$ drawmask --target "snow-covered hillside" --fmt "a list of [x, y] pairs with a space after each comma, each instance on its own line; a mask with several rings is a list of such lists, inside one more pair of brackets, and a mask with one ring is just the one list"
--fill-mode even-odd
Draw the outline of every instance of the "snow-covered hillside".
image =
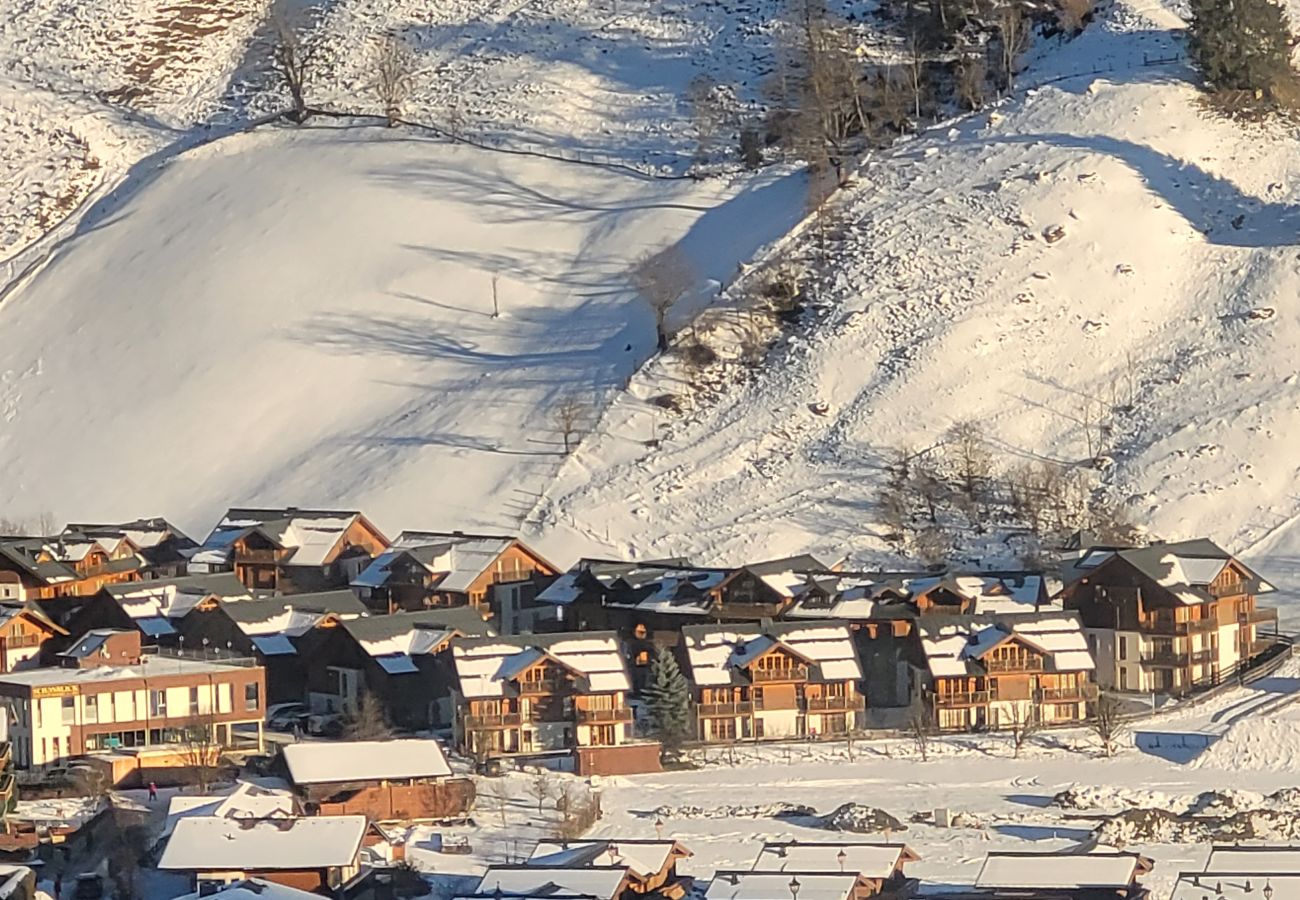
[[[113, 517], [130, 508], [160, 509], [200, 534], [236, 498], [279, 503], [358, 504], [394, 530], [420, 522], [469, 527], [510, 527], [545, 487], [562, 457], [554, 409], [566, 395], [596, 407], [654, 350], [654, 319], [628, 286], [627, 274], [638, 254], [679, 238], [702, 272], [718, 279], [792, 225], [803, 178], [775, 174], [743, 183], [660, 181], [578, 165], [448, 146], [391, 130], [322, 128], [271, 129], [220, 141], [177, 158], [123, 200], [98, 207], [39, 274], [0, 306], [0, 328], [8, 342], [0, 391], [0, 455], [6, 467], [0, 504], [15, 519], [49, 510], [57, 517]], [[494, 277], [502, 315], [492, 318]]]
[[[1167, 538], [1207, 534], [1239, 550], [1296, 512], [1294, 442], [1300, 435], [1300, 390], [1297, 386], [1300, 155], [1290, 127], [1242, 125], [1202, 115], [1189, 72], [1177, 65], [1143, 65], [1177, 52], [1172, 13], [1119, 2], [1101, 25], [1028, 76], [1042, 85], [990, 112], [954, 124], [871, 160], [838, 208], [847, 234], [822, 324], [795, 334], [756, 378], [703, 411], [673, 422], [658, 449], [632, 448], [625, 438], [646, 428], [635, 401], [613, 410], [605, 432], [582, 449], [540, 511], [544, 529], [572, 535], [573, 546], [607, 542], [614, 553], [690, 553], [705, 560], [759, 558], [808, 549], [872, 564], [890, 556], [876, 525], [882, 464], [891, 448], [929, 446], [956, 422], [978, 420], [1003, 466], [1041, 457], [1076, 464], [1090, 455], [1083, 431], [1090, 419], [1108, 424], [1102, 452], [1114, 462], [1105, 478], [1132, 518]], [[1111, 71], [1063, 78], [1090, 58]], [[1043, 239], [1055, 225], [1065, 230], [1058, 242]]]

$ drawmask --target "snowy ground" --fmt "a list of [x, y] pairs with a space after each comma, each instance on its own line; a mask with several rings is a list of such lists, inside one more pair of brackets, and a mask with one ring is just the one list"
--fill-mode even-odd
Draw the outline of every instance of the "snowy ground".
[[[703, 271], [718, 279], [791, 225], [781, 206], [797, 208], [801, 177], [775, 174], [742, 183], [659, 181], [572, 164], [454, 147], [379, 128], [271, 129], [225, 139], [171, 161], [117, 201], [99, 205], [37, 275], [0, 308], [0, 326], [12, 342], [0, 388], [0, 454], [8, 467], [0, 503], [10, 516], [34, 515], [40, 502], [61, 518], [118, 516], [146, 501], [201, 535], [231, 502], [358, 504], [394, 530], [420, 523], [506, 529], [536, 500], [562, 458], [554, 407], [568, 394], [594, 406], [623, 383], [654, 348], [653, 318], [626, 282], [633, 260], [648, 249], [677, 240]], [[492, 279], [496, 278], [501, 317], [492, 318]]]
[[[662, 444], [652, 453], [627, 441], [648, 428], [643, 399], [665, 388], [653, 379], [639, 381], [562, 474], [538, 512], [539, 530], [556, 544], [645, 557], [688, 553], [703, 561], [756, 559], [809, 550], [866, 564], [897, 562], [878, 534], [876, 503], [885, 459], [893, 448], [930, 446], [955, 422], [979, 421], [1001, 468], [1040, 458], [1075, 464], [1087, 458], [1086, 422], [1103, 421], [1110, 491], [1133, 519], [1164, 539], [1208, 535], [1239, 551], [1296, 514], [1294, 443], [1300, 431], [1296, 360], [1300, 323], [1293, 309], [1299, 286], [1300, 160], [1292, 130], [1205, 118], [1186, 67], [1143, 64], [1178, 54], [1180, 18], [1159, 4], [1120, 2], [1106, 9], [1102, 25], [1044, 58], [1025, 77], [1038, 85], [1025, 96], [872, 158], [858, 174], [860, 185], [837, 206], [846, 236], [836, 258], [841, 265], [817, 329], [796, 333], [757, 376], [700, 412], [661, 421]], [[1293, 528], [1259, 555], [1264, 574], [1285, 582], [1296, 571]], [[809, 256], [815, 237], [810, 234], [784, 253]], [[1050, 244], [1041, 235], [1054, 225], [1064, 228], [1064, 239]]]

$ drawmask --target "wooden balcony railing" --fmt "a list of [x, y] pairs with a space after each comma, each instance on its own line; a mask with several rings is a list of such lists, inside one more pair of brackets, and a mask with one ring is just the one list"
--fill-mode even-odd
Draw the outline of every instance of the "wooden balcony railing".
[[1098, 685], [1091, 683], [1085, 683], [1071, 687], [1042, 688], [1035, 691], [1035, 700], [1039, 702], [1056, 702], [1089, 701], [1096, 700], [1099, 695]]
[[805, 712], [843, 712], [859, 710], [864, 708], [864, 697], [856, 696], [832, 697], [820, 697], [806, 698], [801, 705]]
[[239, 564], [254, 564], [277, 563], [284, 559], [287, 551], [283, 550], [247, 550], [237, 551], [234, 555], [234, 563]]
[[1250, 581], [1238, 581], [1221, 585], [1208, 585], [1207, 592], [1213, 597], [1218, 598], [1247, 596], [1251, 594], [1253, 585]]
[[484, 715], [465, 715], [463, 719], [463, 726], [465, 730], [473, 730], [489, 728], [496, 728], [515, 727], [521, 724], [522, 718], [519, 713], [506, 713], [508, 714]]
[[625, 708], [602, 709], [576, 709], [576, 716], [579, 723], [608, 723], [631, 722], [633, 717], [631, 708]]
[[1203, 633], [1217, 630], [1220, 626], [1216, 618], [1205, 618], [1192, 621], [1177, 622], [1163, 617], [1151, 617], [1139, 620], [1138, 627], [1142, 633], [1178, 636]]
[[761, 703], [756, 705], [753, 701], [735, 701], [731, 702], [702, 703], [696, 704], [697, 716], [725, 716], [748, 715], [756, 709], [761, 709]]
[[754, 668], [750, 670], [752, 681], [757, 682], [791, 682], [806, 681], [808, 677], [808, 668], [804, 665], [784, 668], [768, 669]]
[[1025, 672], [1040, 672], [1044, 670], [1043, 660], [1039, 658], [1030, 660], [1002, 660], [992, 659], [983, 661], [987, 672], [1002, 674]]
[[990, 699], [990, 693], [986, 690], [978, 690], [976, 691], [952, 692], [934, 695], [935, 705], [939, 707], [955, 707], [976, 705], [988, 703]]
[[1278, 611], [1273, 608], [1260, 608], [1239, 615], [1238, 620], [1240, 625], [1258, 624], [1278, 621]]
[[518, 682], [519, 688], [521, 693], [532, 694], [552, 694], [562, 692], [564, 682], [560, 679], [554, 678], [537, 681], [522, 681]]

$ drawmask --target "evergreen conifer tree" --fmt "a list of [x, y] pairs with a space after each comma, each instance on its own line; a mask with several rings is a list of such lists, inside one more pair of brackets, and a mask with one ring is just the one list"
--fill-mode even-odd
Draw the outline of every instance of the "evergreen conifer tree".
[[1271, 0], [1191, 0], [1192, 19], [1188, 31], [1188, 46], [1191, 58], [1211, 87], [1216, 90], [1262, 91], [1271, 95], [1290, 77], [1291, 37], [1285, 10]]
[[647, 707], [654, 735], [658, 738], [666, 753], [675, 753], [684, 741], [693, 735], [694, 725], [691, 713], [689, 686], [673, 654], [667, 650], [661, 650], [656, 656], [651, 666], [647, 681], [641, 692]]

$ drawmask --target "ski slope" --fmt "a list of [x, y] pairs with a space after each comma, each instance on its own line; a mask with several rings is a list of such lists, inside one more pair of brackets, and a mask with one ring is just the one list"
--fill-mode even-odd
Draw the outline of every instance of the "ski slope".
[[[721, 279], [797, 219], [802, 177], [777, 171], [742, 183], [655, 180], [586, 166], [452, 146], [385, 129], [320, 126], [301, 130], [273, 128], [217, 141], [148, 172], [89, 215], [42, 269], [0, 306], [0, 328], [8, 344], [0, 377], [0, 456], [6, 469], [0, 502], [8, 517], [111, 518], [155, 508], [202, 534], [228, 505], [240, 502], [359, 506], [392, 531], [422, 523], [461, 528], [510, 528], [546, 486], [562, 458], [554, 407], [570, 394], [596, 409], [655, 348], [653, 316], [627, 285], [631, 263], [645, 251], [678, 241], [703, 276]], [[494, 278], [501, 315], [492, 316]]]

